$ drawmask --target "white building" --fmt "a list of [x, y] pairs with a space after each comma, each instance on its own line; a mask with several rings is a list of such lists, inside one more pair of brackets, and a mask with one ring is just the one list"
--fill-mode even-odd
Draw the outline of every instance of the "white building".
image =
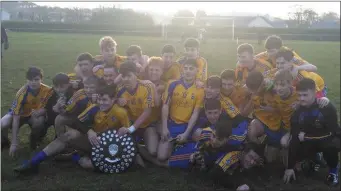
[[264, 17], [257, 16], [248, 23], [248, 27], [251, 27], [249, 28], [253, 27], [268, 28], [273, 28], [273, 27], [267, 20], [266, 21]]

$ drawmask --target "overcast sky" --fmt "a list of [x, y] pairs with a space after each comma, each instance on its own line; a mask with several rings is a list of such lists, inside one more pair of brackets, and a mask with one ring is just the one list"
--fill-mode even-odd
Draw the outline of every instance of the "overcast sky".
[[198, 10], [203, 10], [210, 14], [239, 13], [237, 12], [246, 13], [253, 13], [268, 14], [275, 17], [288, 18], [288, 12], [292, 11], [292, 7], [296, 5], [301, 5], [305, 8], [310, 8], [314, 10], [319, 14], [330, 11], [338, 13], [340, 16], [340, 2], [83, 2], [34, 2], [39, 5], [54, 6], [65, 7], [71, 8], [75, 7], [84, 8], [95, 8], [101, 6], [107, 6], [120, 5], [121, 8], [131, 8], [135, 10], [142, 11], [161, 13], [168, 15], [174, 14], [177, 10], [182, 9], [188, 9], [194, 12]]

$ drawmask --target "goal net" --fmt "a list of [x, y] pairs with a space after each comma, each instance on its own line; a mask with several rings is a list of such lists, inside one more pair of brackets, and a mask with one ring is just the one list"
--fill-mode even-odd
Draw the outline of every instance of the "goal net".
[[199, 18], [193, 17], [173, 17], [162, 22], [161, 33], [161, 37], [165, 40], [171, 37], [180, 37], [187, 34], [193, 37], [194, 36], [199, 39], [202, 39], [207, 37], [218, 37], [218, 38], [222, 37], [227, 39], [236, 40], [235, 35], [235, 21], [233, 17], [213, 16], [208, 16]]

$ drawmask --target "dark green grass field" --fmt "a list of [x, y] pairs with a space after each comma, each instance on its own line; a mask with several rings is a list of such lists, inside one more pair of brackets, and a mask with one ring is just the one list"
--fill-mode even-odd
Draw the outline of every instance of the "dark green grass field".
[[[1, 158], [1, 177], [3, 190], [60, 190], [64, 189], [83, 190], [105, 190], [109, 189], [138, 190], [202, 190], [223, 189], [204, 179], [197, 174], [176, 170], [161, 169], [149, 164], [147, 169], [131, 169], [131, 172], [119, 175], [106, 175], [84, 171], [72, 163], [58, 164], [52, 161], [45, 162], [40, 166], [40, 175], [25, 177], [16, 177], [12, 171], [13, 167], [33, 155], [27, 148], [28, 141], [27, 136], [31, 130], [25, 126], [20, 130], [21, 142], [21, 148], [17, 157], [13, 159], [8, 156], [8, 150], [3, 150]], [[40, 67], [44, 70], [44, 83], [51, 85], [51, 78], [58, 72], [72, 72], [77, 54], [87, 51], [94, 55], [99, 54], [98, 42], [100, 35], [30, 33], [19, 33], [9, 32], [10, 49], [4, 52], [4, 58], [1, 63], [1, 108], [2, 116], [6, 113], [10, 106], [14, 95], [25, 82], [25, 70], [32, 65]], [[303, 58], [317, 66], [319, 74], [324, 78], [328, 88], [328, 96], [340, 112], [340, 42], [322, 42], [288, 41], [285, 45], [296, 50]], [[202, 56], [208, 60], [210, 74], [219, 74], [223, 69], [234, 68], [236, 61], [236, 42], [224, 40], [210, 40], [201, 47]], [[256, 180], [260, 186], [256, 190], [331, 190], [322, 183], [327, 169], [323, 169], [320, 173], [309, 179], [300, 176], [298, 181], [291, 185], [284, 185], [279, 178], [281, 172], [265, 180]], [[182, 44], [176, 40], [164, 41], [157, 38], [117, 36], [118, 48], [118, 53], [123, 55], [127, 47], [132, 44], [140, 45], [144, 53], [150, 56], [155, 55], [160, 55], [160, 49], [166, 43], [171, 43], [176, 46], [179, 55], [183, 52]], [[53, 132], [50, 128], [48, 136], [45, 140], [46, 145], [53, 138]], [[263, 47], [258, 45], [251, 41], [257, 53], [263, 51]], [[339, 187], [332, 189], [339, 190]]]

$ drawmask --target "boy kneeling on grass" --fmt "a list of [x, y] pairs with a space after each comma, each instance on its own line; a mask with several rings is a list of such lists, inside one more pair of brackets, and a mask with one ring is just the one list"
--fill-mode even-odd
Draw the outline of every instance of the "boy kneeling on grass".
[[40, 163], [57, 154], [64, 150], [68, 143], [74, 148], [82, 152], [73, 153], [70, 157], [70, 159], [87, 169], [92, 169], [94, 168], [89, 157], [93, 146], [97, 146], [100, 142], [98, 135], [99, 134], [109, 129], [117, 129], [130, 126], [130, 121], [128, 117], [127, 111], [116, 104], [116, 87], [114, 86], [104, 86], [98, 90], [99, 97], [98, 100], [98, 104], [92, 104], [78, 116], [77, 121], [74, 125], [69, 127], [66, 132], [61, 135], [33, 157], [29, 161], [22, 164], [15, 168], [14, 171], [20, 173], [26, 173], [37, 172]]
[[22, 125], [27, 124], [31, 126], [30, 145], [31, 149], [35, 149], [37, 147], [37, 143], [42, 140], [42, 139], [46, 133], [45, 124], [46, 117], [45, 116], [45, 111], [44, 107], [46, 103], [48, 98], [52, 92], [52, 89], [48, 86], [42, 83], [43, 73], [41, 69], [36, 67], [30, 67], [26, 73], [27, 82], [17, 93], [13, 102], [12, 107], [8, 113], [1, 119], [2, 141], [2, 148], [9, 145], [9, 141], [7, 137], [7, 129], [12, 127], [12, 141], [10, 146], [9, 155], [13, 157], [17, 150], [19, 142], [18, 137], [19, 129]]
[[47, 127], [54, 126], [55, 120], [58, 115], [64, 111], [63, 107], [64, 108], [66, 104], [73, 95], [74, 91], [71, 82], [70, 84], [70, 79], [68, 75], [64, 73], [59, 73], [52, 79], [53, 85], [53, 91], [51, 95], [48, 99], [47, 103], [45, 107], [47, 119], [46, 121], [46, 125]]

